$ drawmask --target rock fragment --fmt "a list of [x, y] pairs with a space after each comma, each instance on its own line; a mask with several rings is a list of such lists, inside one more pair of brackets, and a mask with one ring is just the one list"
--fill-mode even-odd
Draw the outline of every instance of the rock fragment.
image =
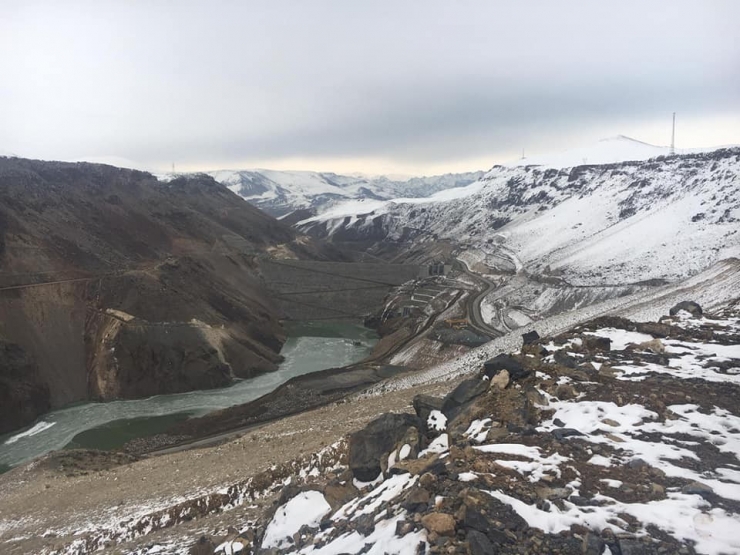
[[451, 514], [437, 512], [433, 512], [424, 516], [421, 521], [423, 526], [431, 533], [435, 533], [441, 536], [453, 536], [455, 533], [455, 521]]
[[501, 390], [505, 389], [508, 385], [510, 381], [510, 377], [508, 371], [504, 369], [499, 372], [491, 379], [491, 383], [490, 387], [496, 389]]
[[714, 493], [713, 489], [709, 486], [699, 482], [692, 482], [684, 486], [681, 490], [683, 494], [694, 494], [699, 495], [703, 497]]
[[421, 424], [417, 416], [406, 414], [391, 414], [383, 415], [369, 423], [365, 428], [350, 435], [349, 446], [349, 467], [355, 478], [366, 483], [376, 479], [381, 472], [381, 460], [396, 447], [397, 443], [406, 436], [410, 428], [421, 429]]
[[669, 313], [670, 316], [676, 316], [679, 312], [684, 311], [688, 313], [692, 316], [696, 318], [701, 318], [703, 314], [703, 310], [699, 304], [693, 301], [682, 301], [673, 306], [670, 310]]
[[530, 373], [520, 362], [510, 355], [505, 354], [501, 354], [484, 363], [483, 374], [490, 379], [491, 379], [498, 373], [503, 370], [507, 370], [510, 376], [511, 380], [516, 381], [520, 380], [528, 376]]

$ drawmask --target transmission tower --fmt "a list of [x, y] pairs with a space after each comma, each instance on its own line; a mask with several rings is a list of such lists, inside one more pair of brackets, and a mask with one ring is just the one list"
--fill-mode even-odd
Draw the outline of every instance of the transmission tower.
[[676, 113], [674, 112], [673, 111], [672, 126], [671, 144], [670, 146], [669, 155], [671, 156], [675, 155], [675, 127]]

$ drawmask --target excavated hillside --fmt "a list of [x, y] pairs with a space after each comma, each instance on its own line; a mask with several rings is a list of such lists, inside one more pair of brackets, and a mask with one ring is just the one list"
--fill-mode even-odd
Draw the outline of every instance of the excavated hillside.
[[133, 398], [228, 385], [235, 378], [244, 378], [275, 369], [284, 336], [259, 270], [260, 257], [267, 253], [276, 257], [322, 259], [326, 254], [273, 218], [256, 209], [208, 176], [191, 176], [164, 183], [147, 173], [102, 165], [47, 162], [0, 157], [0, 434], [25, 425], [47, 410], [87, 399]]

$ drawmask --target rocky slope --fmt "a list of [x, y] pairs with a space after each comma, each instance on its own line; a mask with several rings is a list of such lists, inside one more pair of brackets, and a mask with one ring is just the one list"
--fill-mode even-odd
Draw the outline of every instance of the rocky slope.
[[402, 179], [379, 176], [375, 177], [339, 175], [334, 173], [303, 171], [281, 171], [260, 169], [210, 172], [213, 177], [249, 202], [277, 218], [298, 210], [308, 210], [315, 214], [320, 213], [336, 202], [351, 200], [379, 200], [403, 197], [427, 197], [441, 190], [465, 186], [478, 180], [485, 172], [474, 172]]
[[[416, 396], [413, 403], [416, 414], [386, 414], [348, 438], [348, 472], [323, 485], [323, 498], [310, 486], [275, 511], [253, 538], [275, 553], [543, 553], [603, 554], [704, 553], [736, 553], [740, 546], [734, 531], [740, 521], [740, 477], [737, 472], [740, 423], [736, 402], [740, 364], [740, 318], [736, 307], [706, 318], [694, 303], [684, 303], [659, 323], [637, 323], [615, 317], [597, 319], [544, 342], [527, 336], [520, 355], [501, 355], [486, 363], [478, 376], [464, 381], [444, 398]], [[307, 505], [297, 516], [295, 510], [301, 503]]]
[[194, 176], [161, 183], [150, 174], [100, 165], [45, 162], [0, 157], [0, 433], [22, 426], [46, 410], [79, 400], [129, 398], [227, 385], [236, 377], [246, 377], [276, 368], [283, 336], [276, 314], [261, 281], [258, 256], [269, 252], [277, 256], [317, 258], [323, 255], [289, 228], [256, 209], [207, 176]]
[[316, 236], [343, 242], [375, 243], [379, 249], [388, 244], [421, 245], [446, 239], [478, 252], [479, 261], [495, 271], [525, 271], [535, 274], [557, 274], [574, 284], [593, 285], [633, 283], [651, 279], [676, 279], [694, 274], [717, 260], [740, 254], [740, 197], [736, 186], [740, 179], [740, 148], [730, 148], [709, 152], [620, 163], [559, 168], [540, 166], [493, 167], [479, 182], [422, 199], [340, 205], [323, 214], [297, 222], [296, 228]]
[[[740, 365], [740, 304], [736, 302], [710, 315], [688, 302], [657, 322], [637, 322], [615, 317], [598, 318], [549, 339], [527, 336], [520, 352], [497, 356], [482, 366], [469, 368], [467, 380], [415, 396], [407, 409], [377, 416], [393, 393], [308, 413], [302, 422], [283, 422], [278, 430], [252, 432], [250, 436], [216, 449], [234, 458], [260, 458], [249, 449], [268, 450], [291, 439], [316, 446], [317, 431], [331, 422], [365, 418], [369, 406], [377, 408], [374, 420], [332, 445], [275, 464], [247, 478], [235, 467], [236, 478], [228, 487], [215, 484], [202, 493], [102, 527], [53, 528], [45, 538], [33, 535], [34, 520], [3, 521], [8, 530], [3, 538], [12, 553], [24, 553], [24, 546], [34, 546], [38, 554], [86, 554], [107, 545], [114, 552], [140, 555], [237, 553], [290, 554], [388, 553], [393, 554], [434, 553], [488, 554], [551, 553], [609, 555], [686, 554], [732, 554], [740, 548], [735, 530], [740, 522], [740, 448], [740, 417], [736, 403]], [[112, 488], [111, 477], [128, 476], [146, 463], [112, 462], [124, 467], [85, 468], [83, 474]], [[22, 480], [14, 480], [7, 502], [16, 504]], [[78, 473], [79, 464], [67, 460], [66, 472]], [[19, 476], [39, 471], [31, 468], [13, 470]], [[53, 491], [64, 485], [49, 475]], [[197, 483], [201, 491], [210, 477]], [[222, 462], [214, 472], [230, 466]]]

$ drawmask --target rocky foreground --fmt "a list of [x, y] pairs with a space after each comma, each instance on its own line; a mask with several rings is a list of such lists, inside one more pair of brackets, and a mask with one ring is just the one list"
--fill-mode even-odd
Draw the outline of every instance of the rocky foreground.
[[[555, 553], [628, 555], [658, 553], [740, 553], [740, 423], [740, 307], [737, 303], [714, 315], [704, 315], [692, 304], [657, 323], [639, 323], [612, 317], [598, 318], [551, 339], [527, 335], [521, 353], [497, 356], [443, 397], [416, 395], [412, 412], [385, 413], [343, 440], [213, 492], [122, 521], [112, 527], [77, 533], [73, 539], [39, 551], [49, 554], [82, 554], [101, 549], [111, 553], [245, 554], [440, 553]], [[5, 542], [19, 552], [22, 544]]]

